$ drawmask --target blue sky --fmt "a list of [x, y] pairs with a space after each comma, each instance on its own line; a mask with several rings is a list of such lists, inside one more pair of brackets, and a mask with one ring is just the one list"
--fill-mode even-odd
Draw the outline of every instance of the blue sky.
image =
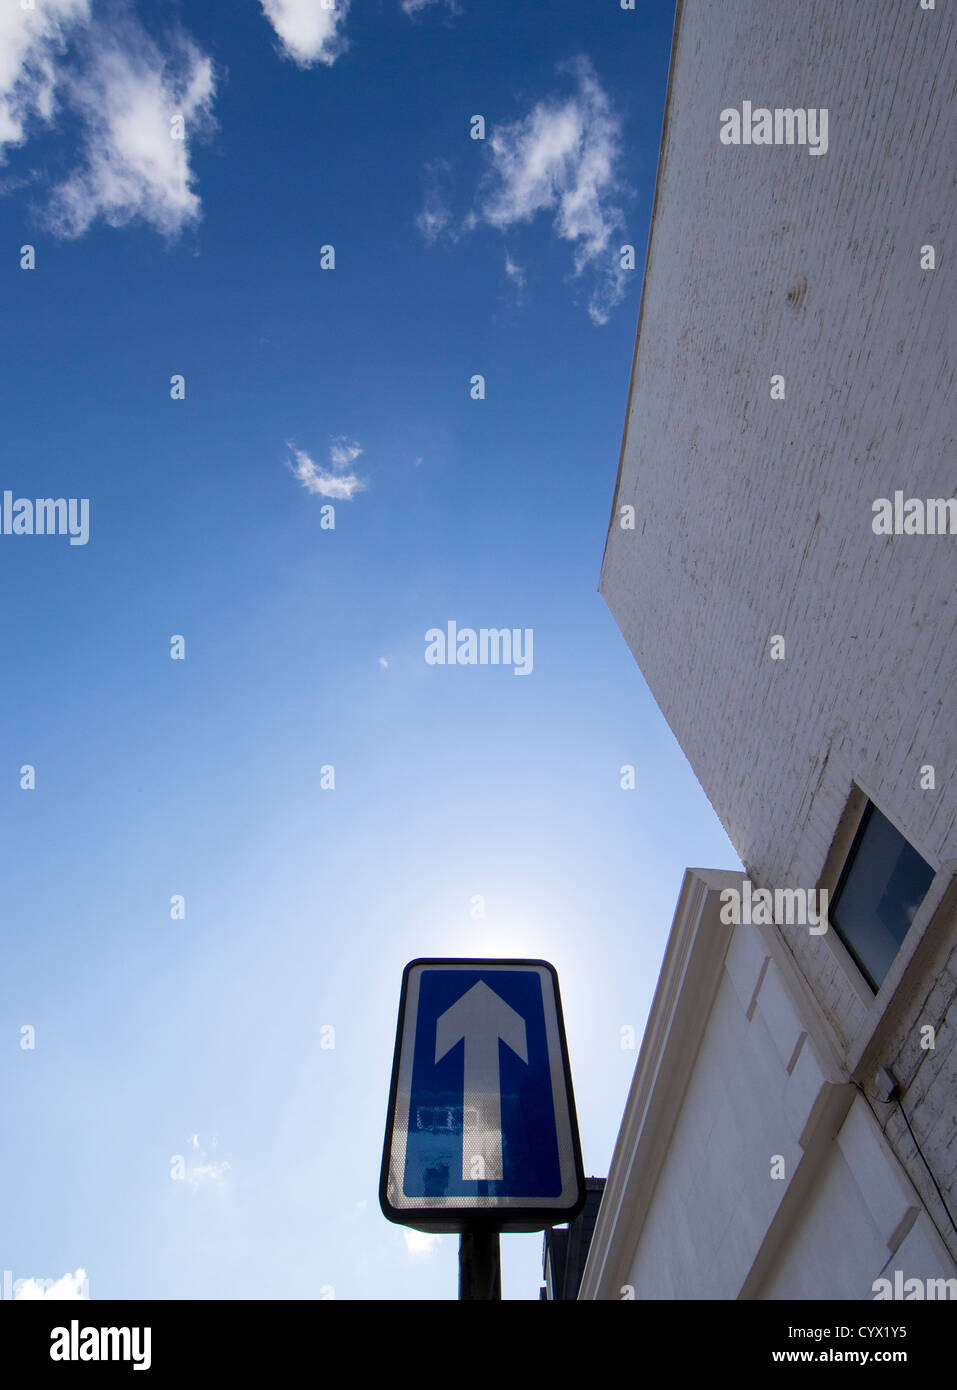
[[[0, 565], [7, 620], [2, 690], [4, 923], [0, 1264], [18, 1280], [72, 1280], [82, 1268], [98, 1298], [448, 1298], [456, 1295], [456, 1239], [408, 1238], [379, 1214], [377, 1187], [401, 970], [415, 956], [544, 956], [559, 970], [587, 1173], [606, 1173], [634, 1063], [619, 1030], [643, 1027], [685, 865], [738, 862], [596, 590], [624, 417], [667, 76], [673, 7], [479, 0], [355, 0], [329, 13], [314, 0], [152, 5], [40, 0], [32, 12], [5, 6], [0, 24], [0, 245], [4, 246], [1, 493], [90, 499], [90, 539], [0, 533]], [[426, 664], [425, 633], [448, 623], [533, 630], [534, 669]], [[537, 1298], [541, 1235], [503, 1237], [503, 1295]], [[636, 766], [636, 790], [620, 788], [621, 765]], [[619, 268], [624, 244], [636, 246], [636, 269]], [[186, 660], [170, 660], [172, 635], [184, 636]]]

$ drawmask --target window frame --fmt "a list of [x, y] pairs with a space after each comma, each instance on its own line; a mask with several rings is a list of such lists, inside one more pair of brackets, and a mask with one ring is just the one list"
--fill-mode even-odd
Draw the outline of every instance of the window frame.
[[[843, 862], [833, 893], [829, 894], [828, 917], [829, 925], [873, 995], [877, 996], [889, 977], [914, 924], [920, 917], [925, 903], [939, 873], [914, 844], [881, 809], [872, 798], [866, 797], [851, 843]], [[854, 867], [856, 858], [872, 820], [875, 811], [931, 871], [931, 877], [917, 907], [911, 923], [898, 943], [897, 948], [881, 980], [876, 980], [862, 958], [852, 939], [842, 931], [831, 915], [839, 903], [841, 894]]]
[[[856, 779], [852, 780], [816, 886], [828, 892], [828, 930], [819, 940], [824, 943], [845, 982], [856, 995], [863, 1010], [856, 1021], [839, 1022], [840, 1014], [830, 1014], [835, 1041], [844, 1057], [850, 1076], [858, 1080], [870, 1075], [869, 1068], [879, 1052], [880, 1038], [903, 1006], [915, 973], [925, 967], [924, 958], [952, 936], [957, 918], [957, 860], [941, 861], [925, 843], [916, 843], [869, 789]], [[905, 937], [878, 991], [873, 989], [830, 919], [830, 907], [845, 867], [850, 860], [868, 804], [875, 807], [936, 872]]]

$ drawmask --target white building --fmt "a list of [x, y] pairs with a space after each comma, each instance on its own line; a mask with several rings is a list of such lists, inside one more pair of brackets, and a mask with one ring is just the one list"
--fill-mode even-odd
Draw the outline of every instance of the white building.
[[655, 205], [621, 460], [600, 590], [744, 864], [753, 890], [789, 891], [780, 908], [829, 893], [830, 927], [722, 923], [721, 890], [743, 888], [740, 874], [688, 871], [583, 1278], [582, 1297], [737, 1297], [872, 1298], [875, 1279], [957, 1277], [957, 546], [954, 276], [957, 26], [951, 4], [834, 5], [833, 0], [680, 0]]

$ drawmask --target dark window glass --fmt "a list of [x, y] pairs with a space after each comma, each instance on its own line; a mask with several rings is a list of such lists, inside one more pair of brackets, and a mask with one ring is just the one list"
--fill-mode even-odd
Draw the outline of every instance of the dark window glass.
[[869, 803], [836, 890], [828, 918], [875, 991], [880, 987], [893, 961], [934, 876], [934, 870], [875, 807]]

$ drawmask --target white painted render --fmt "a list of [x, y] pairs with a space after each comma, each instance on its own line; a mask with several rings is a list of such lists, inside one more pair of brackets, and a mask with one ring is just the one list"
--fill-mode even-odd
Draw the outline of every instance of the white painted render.
[[833, 1051], [826, 1026], [791, 957], [774, 929], [721, 924], [720, 889], [741, 879], [731, 872], [687, 871], [655, 1000], [641, 1049], [582, 1284], [583, 1299], [724, 1299], [751, 1298], [874, 1299], [874, 1281], [900, 1270], [903, 1278], [957, 1278], [957, 1267], [863, 1096]]

